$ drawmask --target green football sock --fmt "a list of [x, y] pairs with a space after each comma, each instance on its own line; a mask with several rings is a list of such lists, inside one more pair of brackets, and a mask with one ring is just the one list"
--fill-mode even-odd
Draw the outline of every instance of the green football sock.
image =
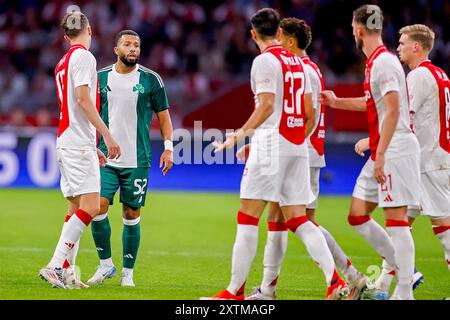
[[135, 263], [140, 243], [140, 218], [132, 220], [124, 220], [124, 225], [122, 237], [123, 247], [123, 267], [126, 268], [132, 269]]
[[111, 233], [111, 227], [107, 215], [105, 214], [106, 217], [100, 220], [92, 220], [91, 225], [91, 230], [94, 240], [95, 245], [98, 253], [99, 258], [102, 260], [106, 259], [111, 258], [111, 245], [110, 241]]

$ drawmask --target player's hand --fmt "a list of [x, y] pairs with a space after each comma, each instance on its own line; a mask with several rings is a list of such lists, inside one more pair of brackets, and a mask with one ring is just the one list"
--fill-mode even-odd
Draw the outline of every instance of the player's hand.
[[115, 141], [111, 135], [108, 136], [103, 138], [108, 149], [108, 153], [107, 158], [110, 159], [119, 159], [121, 155], [121, 151], [120, 147], [116, 141]]
[[[160, 158], [160, 168], [163, 168], [162, 171], [163, 175], [165, 176], [168, 171], [172, 168], [173, 164], [173, 152], [169, 150], [164, 150]], [[164, 167], [163, 166], [164, 163]]]
[[250, 144], [247, 144], [243, 146], [236, 152], [236, 158], [240, 161], [245, 161], [249, 158], [248, 157], [250, 150]]
[[229, 133], [226, 134], [226, 138], [225, 142], [221, 142], [215, 141], [212, 144], [215, 149], [214, 148], [214, 153], [217, 153], [225, 149], [229, 149], [234, 147], [234, 145], [244, 137], [244, 133], [242, 129], [237, 130], [237, 131]]
[[106, 163], [107, 163], [107, 159], [103, 152], [98, 149], [97, 148], [97, 153], [99, 160], [100, 167], [105, 167]]
[[355, 144], [355, 152], [362, 157], [366, 156], [365, 155], [364, 152], [370, 149], [369, 140], [369, 138], [365, 138], [360, 140]]
[[337, 98], [334, 92], [330, 90], [323, 90], [320, 95], [319, 98], [319, 102], [322, 104], [324, 104], [334, 108], [337, 100]]
[[386, 177], [384, 171], [384, 167], [385, 159], [384, 154], [377, 154], [376, 157], [376, 159], [374, 163], [374, 174], [376, 181], [380, 184], [381, 184], [385, 183], [386, 179]]

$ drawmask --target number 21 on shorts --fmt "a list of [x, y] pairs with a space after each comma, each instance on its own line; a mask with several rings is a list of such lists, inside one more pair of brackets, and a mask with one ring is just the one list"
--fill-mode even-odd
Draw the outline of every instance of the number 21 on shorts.
[[392, 183], [392, 178], [391, 174], [389, 174], [386, 176], [386, 180], [385, 182], [381, 184], [381, 191], [383, 192], [392, 191], [393, 188]]

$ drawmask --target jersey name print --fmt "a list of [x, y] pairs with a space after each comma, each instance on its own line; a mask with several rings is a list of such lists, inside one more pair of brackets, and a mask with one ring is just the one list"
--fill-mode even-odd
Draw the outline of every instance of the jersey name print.
[[305, 75], [301, 61], [301, 59], [295, 55], [289, 54], [283, 49], [278, 47], [273, 47], [266, 51], [272, 54], [277, 58], [281, 65], [284, 82], [282, 114], [279, 129], [280, 134], [293, 144], [301, 145], [305, 140], [305, 113], [304, 102], [305, 80]]

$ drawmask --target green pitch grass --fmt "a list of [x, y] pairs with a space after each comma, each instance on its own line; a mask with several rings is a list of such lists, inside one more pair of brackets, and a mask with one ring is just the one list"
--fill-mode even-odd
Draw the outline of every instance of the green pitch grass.
[[[142, 213], [141, 244], [135, 268], [135, 288], [121, 289], [118, 276], [106, 282], [103, 286], [80, 290], [67, 290], [53, 289], [38, 277], [38, 272], [50, 259], [59, 236], [65, 214], [65, 201], [59, 191], [33, 190], [4, 190], [0, 190], [0, 299], [196, 299], [214, 294], [227, 286], [230, 277], [231, 255], [236, 227], [236, 215], [239, 202], [238, 194], [152, 192], [148, 195], [147, 204]], [[346, 219], [349, 203], [348, 197], [323, 197], [319, 199], [318, 221], [334, 235], [356, 267], [374, 277], [381, 260], [362, 238], [348, 224]], [[322, 271], [313, 263], [300, 240], [290, 234], [288, 249], [277, 292], [280, 299], [324, 299], [326, 288]], [[425, 283], [415, 291], [415, 299], [441, 299], [450, 295], [450, 274], [444, 261], [441, 245], [434, 236], [427, 218], [421, 217], [414, 226], [417, 267], [425, 276]], [[77, 262], [81, 270], [82, 279], [86, 281], [95, 271], [98, 261], [90, 230], [86, 229], [83, 235]], [[121, 241], [122, 223], [120, 206], [117, 200], [115, 205], [109, 212], [112, 229], [113, 259], [120, 272], [121, 264]], [[262, 276], [262, 260], [267, 228], [265, 222], [261, 220], [259, 248], [247, 284], [247, 293], [260, 283]], [[379, 222], [384, 220], [378, 210], [374, 216]]]

